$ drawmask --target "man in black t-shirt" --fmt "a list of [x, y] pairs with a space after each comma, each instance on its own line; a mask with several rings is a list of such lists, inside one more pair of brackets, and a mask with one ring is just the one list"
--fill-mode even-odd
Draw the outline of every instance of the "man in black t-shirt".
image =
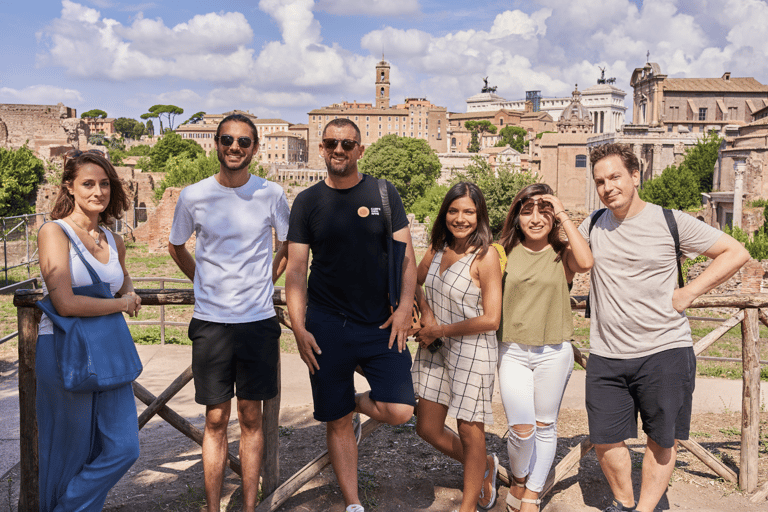
[[[328, 170], [328, 178], [299, 194], [293, 204], [290, 218], [286, 288], [288, 307], [299, 351], [310, 372], [316, 420], [327, 422], [327, 441], [330, 458], [349, 512], [361, 512], [357, 483], [357, 446], [351, 419], [356, 411], [382, 422], [395, 425], [408, 421], [412, 416], [415, 403], [410, 372], [411, 358], [405, 344], [411, 320], [411, 311], [416, 282], [415, 257], [404, 207], [394, 186], [387, 183], [392, 218], [393, 238], [407, 244], [403, 273], [400, 306], [390, 314], [388, 297], [387, 235], [381, 197], [376, 179], [358, 172], [357, 162], [364, 152], [358, 127], [348, 119], [336, 119], [326, 124], [320, 149]], [[354, 371], [360, 365], [372, 389], [369, 393], [354, 394]], [[310, 249], [312, 253], [311, 271], [307, 285], [307, 269]]]

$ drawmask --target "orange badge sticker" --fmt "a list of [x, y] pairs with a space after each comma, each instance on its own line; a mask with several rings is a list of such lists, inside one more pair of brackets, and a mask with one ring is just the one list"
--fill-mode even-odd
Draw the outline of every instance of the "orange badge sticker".
[[358, 214], [361, 218], [365, 218], [366, 217], [370, 214], [370, 210], [366, 207], [365, 206], [361, 206], [358, 210]]

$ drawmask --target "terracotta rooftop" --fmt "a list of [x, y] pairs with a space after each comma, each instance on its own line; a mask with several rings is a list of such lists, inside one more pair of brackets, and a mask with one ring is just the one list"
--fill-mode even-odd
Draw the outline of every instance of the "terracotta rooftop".
[[732, 78], [727, 80], [722, 78], [668, 78], [663, 83], [663, 87], [665, 91], [684, 92], [730, 92], [734, 93], [743, 92], [759, 92], [768, 93], [768, 85], [763, 85], [752, 77]]
[[282, 119], [253, 119], [254, 124], [258, 126], [258, 125], [271, 124], [285, 124], [290, 125], [290, 123], [289, 122]]

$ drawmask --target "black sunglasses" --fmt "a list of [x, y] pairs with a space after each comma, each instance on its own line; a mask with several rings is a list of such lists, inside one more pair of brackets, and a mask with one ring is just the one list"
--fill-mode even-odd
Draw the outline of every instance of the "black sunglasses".
[[[220, 143], [225, 146], [230, 146], [234, 143], [235, 139], [232, 135], [224, 135], [218, 136], [218, 135], [214, 137], [215, 141]], [[250, 147], [252, 143], [252, 139], [248, 137], [242, 136], [237, 138], [238, 145], [242, 148], [246, 148]]]
[[356, 141], [349, 139], [334, 139], [328, 138], [322, 140], [323, 145], [326, 150], [331, 151], [335, 150], [339, 143], [341, 143], [341, 146], [344, 151], [351, 151], [360, 143]]

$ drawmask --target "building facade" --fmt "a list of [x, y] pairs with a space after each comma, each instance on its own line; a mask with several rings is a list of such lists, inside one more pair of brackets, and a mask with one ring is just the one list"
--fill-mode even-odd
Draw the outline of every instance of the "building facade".
[[266, 164], [287, 165], [298, 165], [306, 162], [307, 153], [306, 140], [299, 134], [287, 131], [274, 131], [260, 137], [260, 150], [258, 156], [259, 161]]
[[339, 118], [345, 118], [355, 122], [361, 132], [361, 144], [367, 146], [377, 141], [385, 135], [394, 134], [405, 137], [419, 138], [427, 141], [431, 148], [440, 153], [447, 153], [447, 132], [448, 128], [446, 108], [434, 105], [425, 98], [407, 98], [403, 104], [390, 106], [389, 64], [383, 60], [376, 65], [375, 86], [375, 103], [344, 102], [313, 110], [308, 113], [308, 156], [309, 168], [323, 168], [325, 164], [320, 154], [319, 148], [322, 136], [322, 130], [329, 121]]
[[46, 159], [62, 155], [73, 148], [85, 148], [91, 131], [84, 120], [77, 118], [76, 110], [59, 103], [55, 105], [9, 104], [0, 104], [0, 147], [12, 149], [17, 149], [25, 145], [39, 157]]
[[115, 131], [114, 124], [115, 118], [86, 118], [82, 118], [88, 126], [91, 134], [102, 134], [108, 137], [110, 137], [116, 133]]

